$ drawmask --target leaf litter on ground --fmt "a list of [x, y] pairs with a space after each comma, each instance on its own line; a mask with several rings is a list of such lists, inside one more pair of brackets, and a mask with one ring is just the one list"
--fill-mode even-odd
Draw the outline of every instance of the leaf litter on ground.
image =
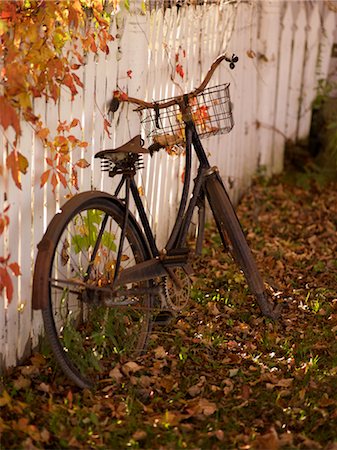
[[274, 323], [262, 317], [248, 289], [243, 276], [229, 256], [221, 252], [220, 239], [213, 225], [208, 228], [203, 255], [197, 262], [190, 303], [170, 327], [154, 329], [148, 352], [135, 360], [113, 367], [104, 385], [98, 391], [79, 390], [66, 379], [55, 364], [52, 355], [36, 353], [24, 365], [11, 370], [2, 380], [0, 429], [2, 448], [41, 448], [118, 449], [122, 448], [187, 449], [286, 449], [301, 448], [334, 450], [337, 446], [337, 184], [320, 188], [314, 182], [305, 188], [280, 178], [269, 181], [258, 180], [240, 202], [238, 214], [257, 262], [273, 298], [284, 305], [282, 318]]

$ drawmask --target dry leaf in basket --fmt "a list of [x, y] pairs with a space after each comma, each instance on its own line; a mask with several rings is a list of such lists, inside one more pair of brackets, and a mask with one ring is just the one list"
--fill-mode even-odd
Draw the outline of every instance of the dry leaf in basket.
[[185, 143], [182, 137], [177, 135], [178, 134], [162, 134], [164, 135], [154, 136], [154, 142], [157, 143], [163, 147], [176, 145]]

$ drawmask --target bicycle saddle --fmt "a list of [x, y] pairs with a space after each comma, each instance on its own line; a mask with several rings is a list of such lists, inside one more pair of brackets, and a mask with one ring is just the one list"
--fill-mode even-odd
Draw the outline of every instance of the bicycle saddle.
[[149, 150], [143, 147], [144, 142], [140, 135], [137, 135], [129, 141], [121, 146], [115, 149], [108, 149], [100, 151], [96, 153], [95, 158], [108, 159], [120, 159], [119, 157], [125, 158], [124, 157], [125, 154], [145, 154], [149, 153]]

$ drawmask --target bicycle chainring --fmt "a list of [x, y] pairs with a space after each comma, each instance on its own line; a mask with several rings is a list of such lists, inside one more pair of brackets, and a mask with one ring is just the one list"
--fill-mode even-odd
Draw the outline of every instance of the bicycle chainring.
[[168, 276], [164, 277], [164, 294], [167, 306], [171, 308], [175, 311], [179, 311], [183, 310], [186, 306], [190, 298], [191, 286], [191, 282], [190, 278], [182, 268], [179, 267], [172, 270], [173, 275], [176, 279], [176, 281], [172, 278]]

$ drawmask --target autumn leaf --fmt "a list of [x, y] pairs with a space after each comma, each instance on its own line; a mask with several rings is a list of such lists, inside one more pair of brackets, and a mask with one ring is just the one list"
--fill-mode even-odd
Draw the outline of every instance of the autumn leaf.
[[88, 163], [86, 159], [83, 158], [81, 159], [76, 162], [76, 166], [77, 166], [83, 169], [84, 168], [86, 168], [90, 166], [90, 164]]
[[20, 174], [26, 174], [28, 166], [28, 161], [26, 157], [24, 156], [19, 152], [15, 150], [14, 150], [7, 156], [6, 161], [6, 165], [8, 170], [10, 170], [13, 179], [16, 185], [20, 190], [22, 188], [21, 183]]
[[0, 294], [5, 290], [8, 303], [10, 303], [13, 297], [13, 284], [9, 274], [8, 271], [7, 267], [0, 267]]
[[51, 182], [53, 192], [55, 192], [56, 186], [57, 188], [58, 180], [56, 175], [54, 172], [52, 173]]
[[41, 129], [37, 132], [37, 136], [41, 139], [43, 140], [47, 138], [50, 132], [48, 128], [43, 128]]
[[250, 49], [251, 50], [247, 50], [247, 56], [252, 59], [254, 59], [256, 57], [256, 53], [252, 50]]
[[73, 77], [71, 74], [67, 73], [66, 73], [61, 83], [68, 87], [71, 93], [73, 99], [74, 97], [78, 92], [75, 86]]
[[9, 217], [5, 214], [4, 213], [0, 215], [0, 236], [4, 231], [7, 226], [8, 226], [9, 222]]
[[69, 127], [70, 128], [76, 127], [76, 126], [80, 125], [80, 120], [75, 118], [74, 118], [71, 123]]
[[40, 180], [40, 186], [41, 188], [45, 185], [48, 180], [51, 170], [52, 169], [49, 169], [47, 170], [41, 175]]
[[20, 266], [19, 267], [18, 263], [14, 262], [15, 263], [10, 263], [8, 266], [11, 270], [15, 276], [17, 276], [21, 275]]
[[4, 96], [0, 96], [0, 124], [3, 128], [5, 131], [10, 125], [14, 130], [17, 136], [21, 134], [21, 130], [19, 117], [18, 113]]
[[109, 138], [111, 138], [111, 134], [109, 128], [110, 126], [111, 128], [111, 126], [110, 122], [106, 119], [104, 119], [104, 129], [107, 134]]
[[176, 64], [176, 72], [183, 80], [185, 75], [183, 67], [181, 64]]

